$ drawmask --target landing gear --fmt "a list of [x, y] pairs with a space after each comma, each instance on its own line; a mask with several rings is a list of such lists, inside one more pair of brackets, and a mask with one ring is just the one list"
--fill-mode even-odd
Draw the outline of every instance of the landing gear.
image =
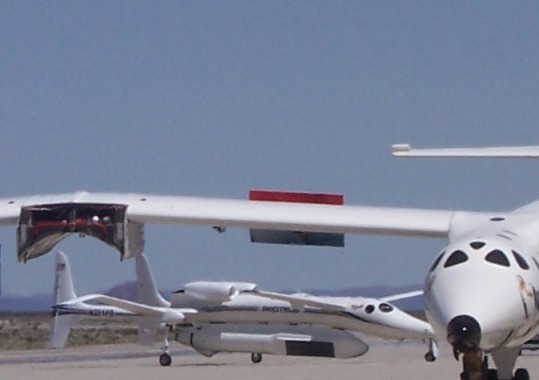
[[260, 353], [252, 353], [251, 355], [251, 359], [252, 363], [257, 364], [261, 362], [262, 360], [262, 354]]
[[498, 373], [496, 369], [487, 369], [486, 373], [485, 371], [484, 379], [487, 380], [498, 380]]
[[460, 380], [529, 380], [529, 374], [527, 369], [523, 368], [517, 369], [512, 375], [512, 370], [514, 366], [516, 357], [518, 356], [518, 349], [495, 351], [491, 353], [493, 359], [496, 365], [497, 369], [491, 368], [489, 370], [488, 358], [480, 349], [473, 349], [462, 352], [454, 351], [454, 355], [457, 360], [460, 353], [463, 354], [462, 360], [463, 370], [460, 375]]
[[162, 348], [161, 346], [162, 353], [159, 357], [159, 363], [162, 367], [163, 366], [167, 367], [171, 365], [172, 360], [171, 356], [169, 352], [169, 343], [168, 336], [172, 326], [167, 326], [166, 329], [164, 339], [164, 344]]
[[520, 368], [515, 371], [514, 380], [529, 380], [529, 374], [526, 368]]
[[513, 372], [520, 349], [521, 348], [516, 348], [499, 350], [491, 352], [492, 359], [493, 359], [497, 369], [497, 374], [499, 379], [524, 380], [529, 380], [529, 375], [527, 370], [523, 368], [520, 368]]
[[[528, 369], [520, 368], [515, 371], [514, 377], [513, 375], [512, 380], [529, 380], [529, 374], [527, 370]], [[499, 380], [498, 371], [495, 369], [488, 369], [484, 376], [484, 380]]]
[[429, 341], [428, 345], [429, 349], [427, 353], [423, 356], [427, 362], [434, 362], [437, 358], [439, 353], [438, 346], [435, 340], [431, 339], [429, 339]]
[[[484, 380], [483, 374], [487, 375], [486, 374], [488, 368], [488, 364], [486, 356], [484, 356], [482, 351], [478, 349], [469, 349], [462, 352], [463, 356], [462, 361], [463, 370], [460, 375], [460, 380]], [[458, 360], [460, 352], [454, 349], [454, 357]]]
[[166, 353], [162, 353], [159, 358], [159, 364], [162, 366], [170, 366], [172, 361], [171, 356], [168, 352], [164, 352]]
[[432, 352], [427, 352], [424, 356], [425, 360], [428, 362], [433, 362], [437, 359], [436, 358]]

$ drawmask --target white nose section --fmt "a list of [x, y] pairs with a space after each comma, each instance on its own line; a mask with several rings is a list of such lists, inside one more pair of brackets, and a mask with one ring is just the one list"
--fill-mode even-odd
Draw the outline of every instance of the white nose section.
[[[470, 343], [467, 334], [473, 335], [475, 340], [479, 335], [481, 349], [489, 349], [496, 347], [508, 339], [512, 333], [527, 322], [527, 317], [519, 287], [517, 277], [514, 270], [486, 263], [481, 260], [471, 260], [453, 267], [442, 268], [430, 274], [426, 282], [425, 295], [425, 307], [428, 319], [439, 337], [447, 337], [450, 344], [449, 329], [454, 333], [453, 339], [462, 343]], [[463, 315], [476, 321], [468, 323], [455, 323], [450, 327], [451, 322]], [[479, 334], [471, 334], [470, 328], [473, 324], [473, 330], [480, 330]]]

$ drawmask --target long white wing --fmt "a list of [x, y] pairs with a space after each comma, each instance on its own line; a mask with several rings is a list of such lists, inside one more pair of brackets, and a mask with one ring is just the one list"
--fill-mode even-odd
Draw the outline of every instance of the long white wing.
[[148, 223], [179, 224], [293, 230], [316, 232], [371, 233], [439, 237], [446, 237], [454, 211], [438, 210], [352, 206], [342, 206], [272, 202], [158, 195], [78, 192], [71, 194], [43, 195], [37, 196], [0, 199], [0, 224], [16, 224], [23, 206], [77, 203], [96, 204], [119, 204], [127, 206], [127, 216], [130, 221]]
[[[39, 196], [0, 199], [0, 225], [18, 225], [19, 231], [17, 238], [19, 260], [25, 261], [45, 254], [60, 241], [71, 233], [81, 233], [96, 237], [117, 249], [122, 259], [143, 251], [142, 230], [144, 223], [179, 224], [218, 227], [220, 231], [225, 227], [235, 227], [298, 232], [329, 233], [359, 233], [424, 237], [447, 238], [452, 220], [459, 211], [409, 208], [399, 208], [335, 205], [224, 199], [140, 194], [100, 193], [77, 192], [68, 194], [38, 195]], [[487, 220], [489, 213], [467, 212], [466, 217], [477, 217]], [[77, 214], [77, 218], [63, 216]], [[98, 222], [93, 222], [94, 212]]]

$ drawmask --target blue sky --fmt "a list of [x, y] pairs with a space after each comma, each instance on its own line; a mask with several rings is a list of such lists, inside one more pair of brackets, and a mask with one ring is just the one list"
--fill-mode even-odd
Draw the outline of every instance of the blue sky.
[[[531, 161], [400, 160], [389, 156], [390, 144], [406, 141], [418, 147], [538, 144], [539, 96], [539, 6], [536, 2], [324, 1], [164, 1], [66, 2], [2, 1], [0, 9], [0, 197], [84, 190], [91, 191], [136, 192], [241, 198], [252, 188], [344, 193], [346, 203], [452, 209], [509, 210], [539, 198], [539, 163]], [[425, 271], [445, 241], [347, 235], [346, 249], [285, 247], [249, 244], [247, 230], [230, 230], [221, 236], [206, 228], [148, 225], [146, 229], [146, 251], [161, 288], [180, 288], [184, 282], [201, 279], [251, 280], [271, 289], [333, 288], [382, 284], [397, 285], [422, 284]], [[58, 246], [70, 256], [79, 293], [101, 290], [133, 278], [133, 262], [120, 263], [117, 253], [96, 240], [73, 237]], [[15, 227], [0, 228], [2, 248], [2, 285], [4, 294], [26, 295], [52, 291], [53, 254], [22, 264], [15, 262]]]

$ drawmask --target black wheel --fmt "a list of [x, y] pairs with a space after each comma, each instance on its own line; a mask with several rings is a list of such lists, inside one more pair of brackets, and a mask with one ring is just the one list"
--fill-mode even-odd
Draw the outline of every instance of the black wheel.
[[529, 380], [529, 374], [527, 369], [523, 368], [520, 368], [515, 371], [514, 380]]
[[251, 361], [256, 364], [260, 363], [262, 360], [262, 354], [260, 353], [252, 353], [251, 356]]
[[487, 380], [498, 380], [498, 373], [496, 369], [488, 369], [485, 373], [484, 379]]
[[172, 361], [170, 354], [166, 353], [162, 353], [159, 358], [159, 364], [162, 366], [170, 366]]
[[433, 362], [437, 359], [436, 358], [432, 352], [427, 352], [424, 356], [425, 360], [428, 362]]

